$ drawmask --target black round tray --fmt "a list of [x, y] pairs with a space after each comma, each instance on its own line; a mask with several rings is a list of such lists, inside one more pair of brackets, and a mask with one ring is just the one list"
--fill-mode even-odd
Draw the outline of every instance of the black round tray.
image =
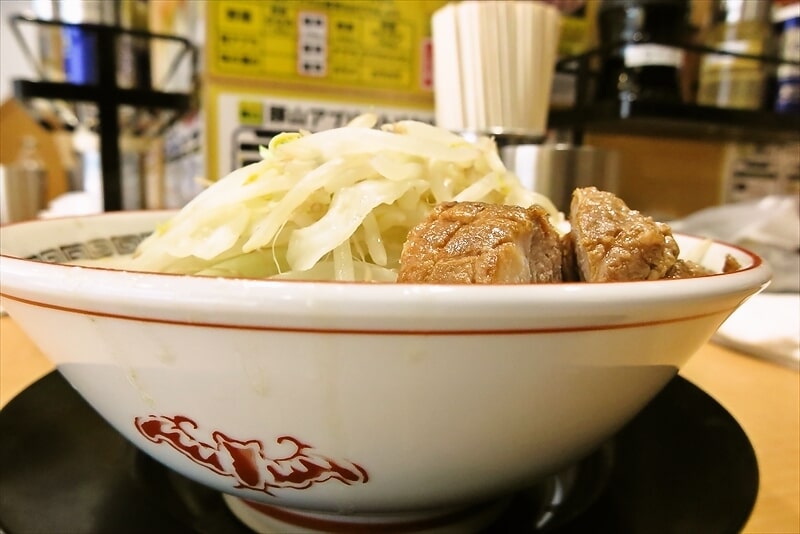
[[[737, 422], [715, 400], [682, 377], [676, 377], [640, 414], [604, 446], [562, 474], [515, 495], [508, 510], [489, 528], [488, 533], [561, 532], [624, 533], [732, 533], [740, 531], [752, 509], [758, 489], [758, 469], [753, 448]], [[0, 531], [11, 534], [68, 532], [72, 534], [143, 533], [245, 533], [249, 531], [227, 509], [220, 494], [180, 476], [141, 453], [114, 430], [54, 371], [32, 385], [0, 411]], [[556, 486], [564, 497], [554, 499]]]

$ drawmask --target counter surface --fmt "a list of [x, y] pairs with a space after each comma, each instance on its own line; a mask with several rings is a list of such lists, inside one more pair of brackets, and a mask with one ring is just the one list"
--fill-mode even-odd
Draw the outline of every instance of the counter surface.
[[[708, 343], [702, 348], [681, 371], [681, 375], [696, 384], [714, 398], [732, 414], [746, 432], [756, 452], [760, 471], [760, 485], [756, 504], [744, 532], [761, 534], [774, 533], [787, 534], [800, 533], [800, 374], [793, 370]], [[0, 407], [35, 381], [53, 369], [53, 364], [39, 351], [11, 318], [3, 317], [0, 321]]]

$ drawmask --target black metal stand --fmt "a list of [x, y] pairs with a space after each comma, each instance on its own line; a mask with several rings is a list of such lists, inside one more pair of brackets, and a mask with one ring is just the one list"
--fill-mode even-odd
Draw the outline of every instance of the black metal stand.
[[[577, 92], [574, 105], [570, 108], [552, 110], [548, 117], [548, 127], [568, 131], [574, 145], [581, 145], [586, 131], [602, 133], [648, 136], [663, 136], [724, 141], [761, 142], [790, 142], [800, 140], [800, 115], [793, 113], [778, 113], [774, 111], [727, 109], [690, 103], [650, 101], [646, 100], [628, 101], [610, 99], [596, 100], [591, 93], [598, 75], [592, 68], [593, 63], [598, 62], [630, 42], [620, 42], [598, 47], [578, 56], [563, 58], [556, 66], [557, 71], [575, 75]], [[658, 43], [680, 48], [688, 52], [699, 54], [718, 54], [754, 60], [773, 66], [783, 64], [800, 65], [796, 62], [772, 56], [758, 56], [736, 53], [693, 44], [679, 43]]]
[[171, 76], [185, 57], [190, 56], [193, 87], [196, 81], [196, 49], [188, 40], [174, 36], [127, 29], [121, 27], [96, 24], [74, 24], [15, 15], [10, 18], [10, 25], [24, 53], [39, 72], [41, 78], [45, 76], [18, 28], [19, 23], [76, 28], [96, 38], [95, 70], [97, 77], [97, 84], [77, 84], [47, 81], [14, 80], [14, 95], [22, 101], [37, 98], [92, 103], [97, 106], [98, 114], [104, 211], [121, 211], [123, 204], [120, 171], [120, 148], [119, 144], [120, 128], [119, 110], [120, 106], [161, 110], [171, 110], [176, 113], [174, 119], [196, 107], [194, 89], [189, 93], [181, 93], [154, 91], [150, 85], [133, 89], [119, 87], [117, 79], [117, 60], [118, 40], [121, 35], [128, 35], [134, 38], [153, 40], [158, 39], [172, 41], [182, 45], [182, 49], [175, 57], [167, 75]]

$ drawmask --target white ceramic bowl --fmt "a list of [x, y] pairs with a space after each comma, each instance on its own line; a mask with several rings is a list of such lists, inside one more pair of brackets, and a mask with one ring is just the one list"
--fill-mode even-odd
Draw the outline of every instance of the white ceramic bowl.
[[[222, 492], [268, 507], [230, 499], [241, 517], [254, 511], [295, 510], [287, 515], [351, 521], [416, 521], [508, 494], [578, 460], [609, 438], [647, 403], [741, 303], [769, 283], [770, 270], [755, 254], [716, 242], [705, 257], [708, 266], [718, 269], [727, 253], [744, 265], [739, 272], [695, 279], [627, 283], [489, 286], [410, 285], [222, 279], [146, 273], [45, 263], [108, 254], [127, 254], [168, 212], [120, 212], [87, 217], [46, 220], [11, 225], [0, 229], [2, 304], [88, 402], [134, 444], [170, 468]], [[701, 240], [678, 235], [683, 251], [694, 248]]]

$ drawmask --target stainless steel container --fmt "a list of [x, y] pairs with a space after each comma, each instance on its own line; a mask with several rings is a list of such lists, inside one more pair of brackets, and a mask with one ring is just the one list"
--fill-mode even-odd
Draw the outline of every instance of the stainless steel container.
[[564, 144], [532, 144], [510, 145], [500, 147], [500, 155], [507, 168], [515, 173], [526, 187], [549, 197], [560, 211], [568, 212], [572, 191], [578, 187], [593, 186], [618, 194], [619, 156], [617, 152], [590, 146], [575, 146]]

